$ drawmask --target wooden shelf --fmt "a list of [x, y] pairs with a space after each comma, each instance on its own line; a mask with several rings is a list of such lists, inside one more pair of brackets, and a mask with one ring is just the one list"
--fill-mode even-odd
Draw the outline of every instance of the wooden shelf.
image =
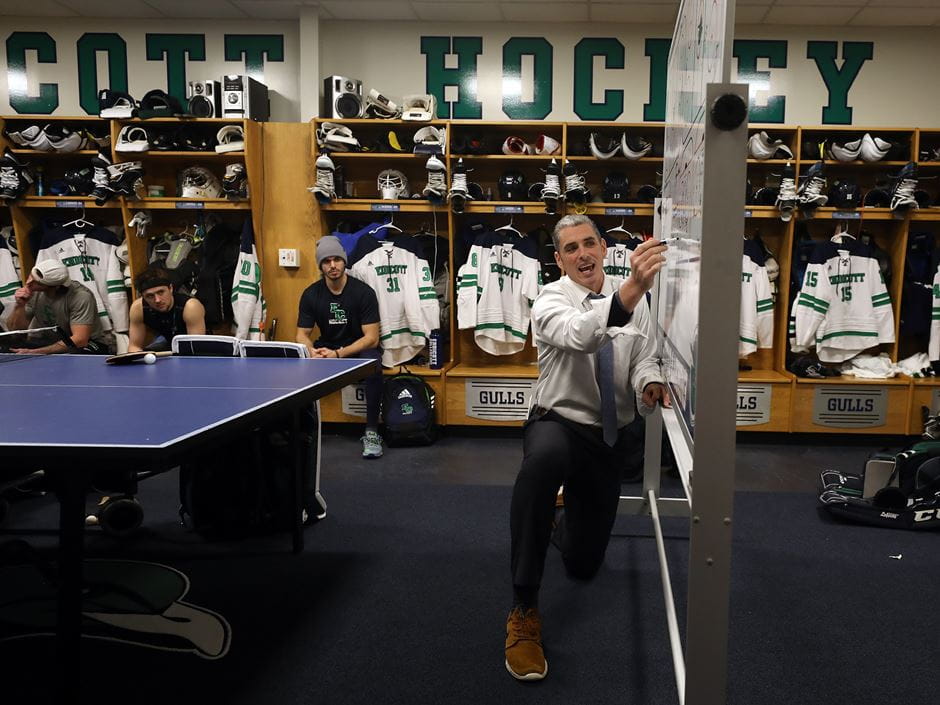
[[548, 161], [555, 160], [559, 162], [564, 159], [563, 155], [530, 155], [532, 154], [520, 155], [490, 154], [482, 155], [459, 154], [449, 154], [451, 161], [459, 158], [468, 161]]
[[57, 207], [62, 208], [69, 208], [73, 206], [57, 205], [59, 204], [80, 202], [82, 207], [93, 208], [120, 208], [121, 204], [119, 200], [113, 199], [100, 206], [96, 205], [94, 198], [89, 196], [27, 196], [11, 203], [12, 205], [29, 208], [53, 208]]
[[[378, 213], [411, 212], [447, 212], [448, 205], [435, 206], [426, 200], [408, 199], [384, 200], [380, 199], [348, 199], [336, 199], [327, 204], [320, 204], [320, 209], [327, 211], [372, 211]], [[398, 205], [398, 209], [391, 209], [386, 207]]]
[[55, 158], [60, 157], [83, 156], [96, 156], [100, 151], [96, 149], [91, 149], [77, 150], [69, 152], [53, 151], [40, 151], [32, 149], [18, 148], [10, 148], [13, 154], [31, 157]]
[[798, 385], [807, 385], [811, 386], [828, 385], [856, 386], [860, 385], [865, 386], [893, 386], [902, 387], [909, 386], [911, 379], [904, 377], [898, 377], [883, 379], [876, 379], [860, 378], [844, 375], [839, 377], [815, 378], [808, 378], [796, 377], [795, 380]]
[[637, 202], [635, 203], [611, 203], [595, 202], [587, 204], [587, 209], [586, 214], [591, 215], [603, 215], [620, 216], [620, 213], [605, 213], [609, 209], [631, 209], [634, 211], [631, 216], [652, 217], [654, 208], [653, 204]]
[[617, 156], [606, 159], [600, 159], [593, 156], [566, 156], [565, 158], [573, 162], [593, 162], [598, 164], [613, 163], [617, 163], [621, 164], [628, 163], [644, 163], [663, 164], [663, 157], [643, 157], [639, 159], [632, 159], [622, 156]]
[[[247, 200], [234, 201], [222, 198], [210, 199], [158, 198], [142, 198], [140, 199], [126, 199], [126, 203], [129, 207], [137, 209], [177, 209], [182, 211], [193, 210], [251, 210], [251, 203]], [[195, 204], [202, 204], [201, 207]]]
[[447, 372], [447, 378], [468, 378], [473, 377], [537, 379], [539, 370], [537, 364], [525, 365], [493, 365], [483, 366], [458, 363]]
[[769, 165], [786, 166], [787, 164], [791, 164], [795, 165], [797, 160], [795, 158], [789, 159], [763, 159], [765, 160], [749, 158], [746, 160], [748, 165]]
[[774, 206], [766, 206], [757, 205], [753, 206], [745, 206], [745, 218], [763, 218], [780, 219], [781, 212]]
[[[329, 151], [329, 156], [332, 160], [359, 159], [398, 160], [414, 160], [422, 158], [427, 159], [430, 155], [429, 153], [389, 152], [391, 153], [377, 152], [335, 152]], [[444, 155], [438, 154], [439, 159]]]
[[772, 370], [739, 370], [738, 375], [738, 381], [746, 383], [771, 383], [775, 384], [784, 383], [789, 383], [791, 378], [779, 372]]
[[232, 157], [244, 159], [245, 155], [244, 151], [235, 151], [223, 153], [218, 153], [214, 151], [166, 151], [153, 149], [141, 152], [121, 151], [115, 149], [115, 156], [120, 157], [127, 158], [134, 161], [146, 159], [153, 157], [165, 158], [202, 159], [215, 159]]

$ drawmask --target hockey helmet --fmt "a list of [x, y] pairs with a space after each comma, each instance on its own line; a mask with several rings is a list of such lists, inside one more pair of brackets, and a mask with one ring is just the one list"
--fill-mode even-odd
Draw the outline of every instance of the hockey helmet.
[[170, 129], [157, 132], [151, 130], [150, 136], [152, 149], [160, 151], [177, 151], [182, 150], [181, 138], [176, 129]]
[[830, 188], [828, 196], [828, 205], [838, 208], [858, 208], [862, 202], [862, 192], [858, 184], [852, 181], [842, 180], [836, 180]]
[[68, 185], [70, 195], [86, 195], [90, 194], [94, 187], [93, 176], [94, 172], [92, 166], [85, 166], [72, 169], [66, 170], [64, 174], [64, 180]]
[[529, 185], [528, 190], [528, 200], [533, 201], [537, 201], [541, 200], [541, 193], [544, 188], [545, 184], [542, 182], [536, 182]]
[[825, 145], [825, 140], [811, 140], [804, 140], [802, 147], [801, 159], [820, 159], [824, 153]]
[[617, 171], [611, 171], [605, 176], [603, 184], [602, 198], [605, 203], [618, 203], [627, 201], [629, 193], [629, 181], [627, 177], [624, 173]]
[[408, 179], [401, 171], [392, 169], [385, 169], [379, 173], [377, 180], [379, 194], [383, 200], [405, 199], [409, 198]]
[[194, 166], [184, 169], [180, 174], [180, 197], [201, 199], [218, 198], [222, 197], [222, 189], [220, 179], [206, 168], [201, 166]]
[[523, 201], [527, 199], [528, 193], [528, 187], [524, 175], [519, 170], [509, 170], [502, 173], [498, 181], [498, 190], [501, 201]]

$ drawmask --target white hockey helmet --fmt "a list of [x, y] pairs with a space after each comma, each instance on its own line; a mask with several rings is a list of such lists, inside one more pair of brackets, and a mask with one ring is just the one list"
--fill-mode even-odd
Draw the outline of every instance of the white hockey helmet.
[[380, 196], [384, 200], [406, 199], [410, 197], [407, 178], [401, 171], [392, 169], [386, 169], [379, 173], [377, 181]]
[[429, 121], [435, 118], [437, 113], [437, 101], [435, 96], [431, 94], [415, 94], [403, 96], [402, 116], [402, 120], [409, 121]]
[[180, 184], [180, 197], [185, 198], [205, 199], [212, 198], [220, 198], [222, 194], [222, 188], [220, 180], [207, 168], [200, 166], [193, 166], [185, 169], [179, 174]]
[[236, 151], [243, 151], [245, 147], [244, 142], [244, 131], [242, 126], [238, 125], [224, 125], [217, 133], [216, 138], [217, 144], [215, 147], [215, 153], [226, 153]]

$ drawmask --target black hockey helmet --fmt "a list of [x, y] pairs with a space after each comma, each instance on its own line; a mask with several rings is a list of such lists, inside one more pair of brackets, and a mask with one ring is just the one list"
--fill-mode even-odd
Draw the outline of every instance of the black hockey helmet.
[[507, 170], [499, 177], [498, 184], [498, 189], [500, 200], [507, 201], [522, 201], [527, 200], [528, 194], [528, 187], [524, 176], [519, 170]]
[[775, 187], [769, 187], [765, 186], [757, 189], [754, 193], [752, 200], [754, 205], [771, 206], [775, 205], [779, 194], [779, 189]]
[[828, 205], [838, 208], [858, 208], [862, 202], [862, 190], [856, 182], [847, 180], [836, 180], [832, 185], [829, 191], [828, 198]]
[[624, 173], [617, 171], [611, 171], [604, 177], [602, 201], [609, 203], [618, 203], [627, 201], [629, 193], [629, 181], [627, 177]]

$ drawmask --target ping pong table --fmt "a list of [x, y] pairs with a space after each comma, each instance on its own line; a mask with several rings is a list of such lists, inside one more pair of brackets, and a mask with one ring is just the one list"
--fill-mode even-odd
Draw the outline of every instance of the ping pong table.
[[[169, 357], [159, 359], [156, 364], [106, 365], [102, 356], [70, 355], [35, 356], [0, 355], [0, 467], [43, 468], [59, 501], [59, 532], [56, 652], [59, 669], [58, 701], [77, 702], [80, 673], [85, 501], [93, 476], [102, 470], [136, 468], [168, 469], [194, 450], [224, 441], [241, 431], [291, 415], [294, 452], [294, 505], [293, 550], [302, 550], [300, 412], [321, 397], [368, 376], [377, 364], [375, 360], [333, 359]], [[316, 497], [325, 511], [325, 503], [319, 493], [319, 451], [317, 447]]]

